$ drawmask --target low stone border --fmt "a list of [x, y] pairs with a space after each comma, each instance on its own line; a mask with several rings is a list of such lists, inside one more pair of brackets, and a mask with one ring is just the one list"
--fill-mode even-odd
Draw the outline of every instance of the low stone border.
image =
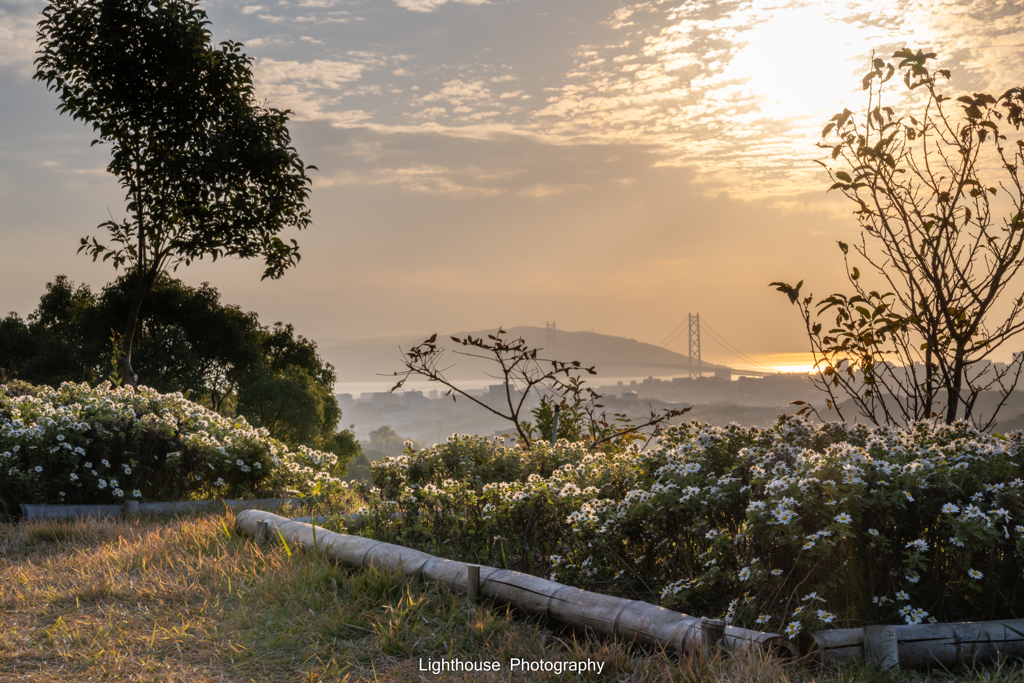
[[501, 603], [511, 603], [533, 615], [542, 616], [631, 642], [635, 641], [679, 652], [691, 652], [720, 644], [735, 649], [752, 647], [777, 654], [796, 656], [797, 648], [792, 642], [778, 634], [755, 631], [729, 626], [720, 621], [697, 618], [647, 603], [585, 591], [524, 573], [438, 558], [419, 551], [358, 536], [335, 533], [313, 525], [262, 511], [246, 510], [236, 516], [236, 530], [259, 541], [280, 538], [289, 543], [325, 553], [350, 566], [379, 566], [445, 585], [454, 591], [486, 597]]
[[225, 505], [237, 509], [248, 509], [258, 507], [279, 507], [289, 504], [299, 508], [303, 502], [301, 498], [290, 498], [241, 500], [236, 499], [198, 501], [156, 502], [140, 503], [136, 501], [127, 501], [122, 505], [70, 505], [24, 504], [20, 505], [23, 520], [89, 518], [139, 514], [172, 514], [184, 512], [222, 509]]

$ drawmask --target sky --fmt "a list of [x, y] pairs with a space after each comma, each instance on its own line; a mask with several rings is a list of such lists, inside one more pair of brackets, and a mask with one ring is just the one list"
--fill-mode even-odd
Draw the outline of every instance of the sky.
[[[829, 189], [815, 142], [832, 114], [866, 104], [859, 84], [873, 51], [885, 58], [904, 45], [933, 51], [953, 74], [947, 92], [1003, 91], [1024, 81], [1024, 7], [1012, 0], [877, 0], [872, 3], [810, 0], [650, 0], [265, 0], [261, 3], [205, 1], [214, 40], [240, 40], [254, 61], [256, 93], [272, 107], [292, 109], [290, 132], [304, 163], [316, 165], [309, 203], [313, 224], [297, 236], [304, 258], [279, 281], [261, 281], [258, 261], [201, 262], [174, 273], [189, 284], [212, 283], [228, 302], [259, 313], [262, 322], [290, 321], [301, 334], [320, 341], [556, 323], [563, 330], [591, 330], [658, 344], [693, 312], [746, 355], [780, 358], [807, 350], [798, 311], [769, 282], [805, 280], [805, 291], [821, 296], [843, 289], [843, 268], [836, 240], [856, 240], [859, 230], [849, 202]], [[41, 0], [0, 0], [0, 312], [31, 313], [48, 281], [62, 273], [97, 290], [116, 276], [111, 266], [76, 253], [79, 241], [109, 217], [125, 216], [124, 194], [105, 169], [110, 154], [85, 125], [57, 113], [57, 96], [31, 77]], [[706, 360], [737, 361], [709, 339], [702, 344]], [[669, 347], [686, 353], [684, 334]], [[902, 93], [892, 101], [914, 107]]]

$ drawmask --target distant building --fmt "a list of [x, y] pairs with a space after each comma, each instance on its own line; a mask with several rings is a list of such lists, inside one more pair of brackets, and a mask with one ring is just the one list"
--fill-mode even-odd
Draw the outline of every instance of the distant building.
[[402, 393], [402, 404], [411, 407], [421, 405], [429, 401], [428, 397], [425, 397], [422, 391], [414, 390], [410, 390]]

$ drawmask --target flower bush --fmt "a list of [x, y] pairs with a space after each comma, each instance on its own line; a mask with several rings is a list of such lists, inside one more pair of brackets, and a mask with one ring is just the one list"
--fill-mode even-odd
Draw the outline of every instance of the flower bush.
[[106, 382], [92, 389], [88, 384], [63, 383], [58, 389], [20, 384], [0, 385], [0, 497], [9, 505], [21, 503], [117, 503], [126, 500], [172, 500], [249, 497], [268, 494], [325, 492], [337, 488], [341, 483], [327, 471], [336, 463], [336, 456], [304, 448], [293, 452], [262, 429], [253, 428], [242, 418], [227, 418], [185, 399], [180, 393], [162, 394], [148, 388], [115, 388]]
[[1024, 512], [1021, 500], [1024, 439], [1018, 432], [1006, 437], [982, 434], [962, 423], [949, 426], [920, 423], [907, 430], [827, 423], [811, 425], [799, 418], [783, 418], [771, 429], [685, 425], [667, 430], [657, 447], [617, 454], [589, 453], [582, 444], [537, 442], [530, 451], [478, 437], [452, 437], [448, 443], [374, 464], [375, 488], [367, 490], [369, 521], [363, 533], [452, 557], [529, 571], [584, 588], [651, 600], [694, 614], [723, 617], [730, 623], [794, 636], [804, 630], [874, 624], [1020, 617], [1024, 611]]

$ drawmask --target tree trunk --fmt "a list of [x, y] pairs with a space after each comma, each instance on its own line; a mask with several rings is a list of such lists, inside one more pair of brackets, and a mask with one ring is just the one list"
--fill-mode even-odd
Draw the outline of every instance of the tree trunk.
[[960, 392], [962, 385], [964, 370], [964, 344], [958, 342], [954, 358], [952, 364], [952, 376], [947, 383], [947, 408], [945, 422], [947, 424], [951, 424], [956, 421], [957, 414], [960, 402]]
[[138, 384], [138, 376], [133, 370], [131, 364], [131, 349], [135, 332], [138, 324], [138, 316], [143, 300], [153, 288], [157, 274], [154, 268], [144, 273], [140, 273], [135, 295], [132, 302], [125, 330], [121, 340], [121, 354], [119, 371], [125, 384], [136, 388]]

